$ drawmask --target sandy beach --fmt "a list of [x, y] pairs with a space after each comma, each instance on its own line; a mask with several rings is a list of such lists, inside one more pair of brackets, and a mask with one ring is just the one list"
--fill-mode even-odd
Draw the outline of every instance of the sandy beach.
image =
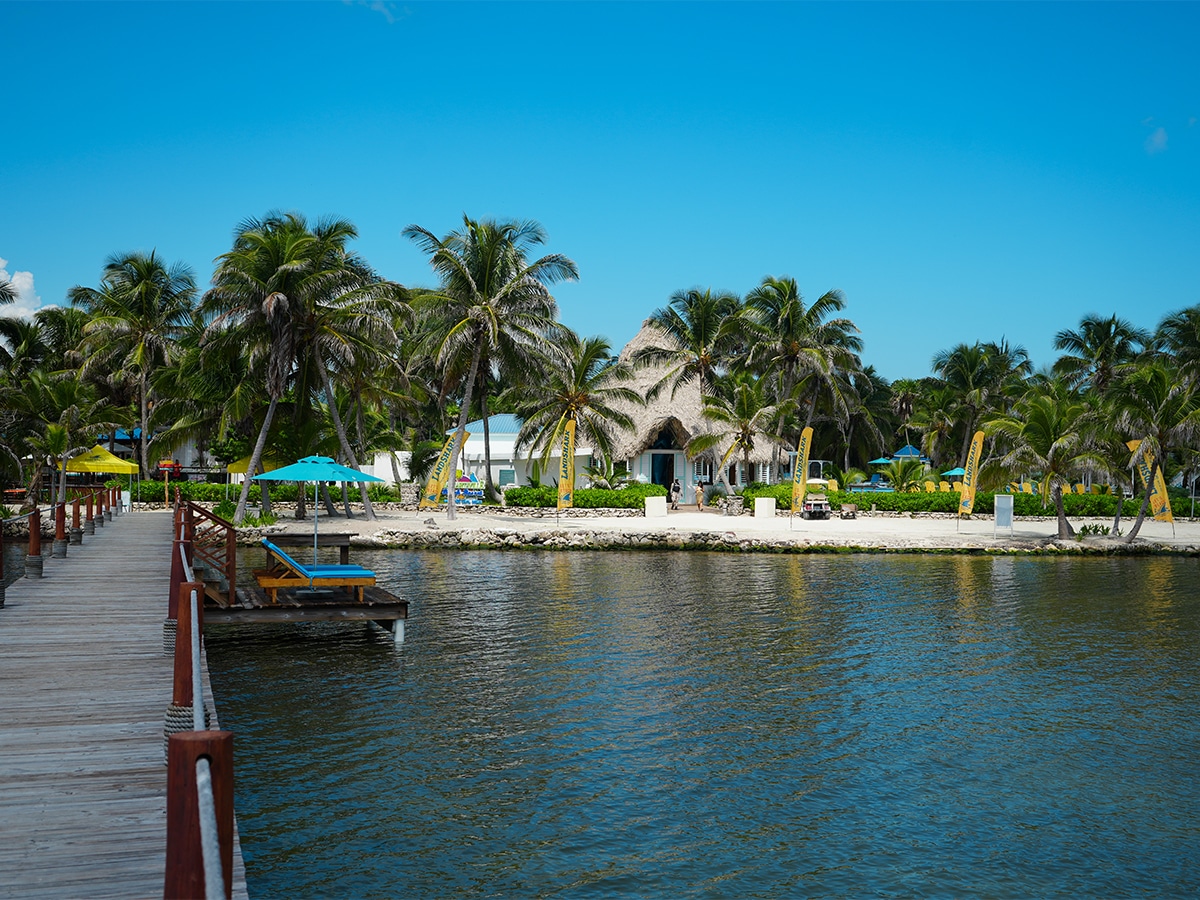
[[[664, 517], [571, 515], [520, 516], [498, 508], [460, 509], [456, 520], [449, 520], [446, 511], [380, 509], [372, 522], [358, 513], [353, 517], [320, 515], [321, 532], [352, 534], [354, 544], [362, 546], [516, 546], [532, 544], [573, 548], [636, 546], [682, 547], [736, 545], [739, 549], [842, 548], [869, 551], [1077, 551], [1122, 552], [1126, 546], [1120, 539], [1090, 535], [1081, 540], [1057, 541], [1057, 522], [1053, 519], [1016, 519], [1013, 529], [996, 529], [990, 516], [960, 520], [950, 517], [888, 515], [861, 513], [854, 519], [806, 520], [782, 514], [760, 519], [749, 513], [731, 517], [710, 509], [699, 512], [693, 506], [670, 512]], [[1146, 520], [1134, 545], [1144, 552], [1158, 550], [1200, 554], [1200, 521], [1178, 518], [1175, 524]], [[279, 507], [280, 522], [262, 530], [261, 534], [312, 533], [312, 518], [291, 519], [288, 507]], [[1111, 519], [1071, 519], [1076, 530], [1086, 524], [1110, 527]], [[1126, 535], [1134, 522], [1127, 518], [1121, 523]], [[244, 536], [257, 541], [257, 530]]]

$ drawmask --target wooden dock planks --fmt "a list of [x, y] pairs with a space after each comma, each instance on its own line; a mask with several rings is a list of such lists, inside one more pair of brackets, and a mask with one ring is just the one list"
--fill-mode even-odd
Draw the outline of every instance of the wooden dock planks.
[[[51, 559], [47, 542], [43, 579], [20, 579], [8, 588], [6, 606], [0, 610], [0, 898], [56, 898], [153, 897], [163, 895], [166, 834], [163, 724], [172, 689], [172, 659], [163, 653], [163, 624], [170, 568], [171, 512], [127, 512], [68, 550], [67, 559]], [[234, 897], [247, 896], [240, 850], [235, 846]]]

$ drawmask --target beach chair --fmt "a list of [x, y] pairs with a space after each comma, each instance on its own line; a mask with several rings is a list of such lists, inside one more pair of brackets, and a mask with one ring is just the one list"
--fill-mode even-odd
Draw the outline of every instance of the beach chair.
[[359, 604], [364, 602], [364, 588], [376, 584], [376, 573], [361, 566], [334, 564], [303, 565], [266, 538], [261, 542], [267, 551], [267, 568], [253, 573], [259, 586], [266, 592], [269, 603], [276, 604], [278, 589], [344, 588], [351, 592]]
[[940, 492], [950, 492], [950, 485], [947, 481], [941, 480], [939, 483], [939, 488]]
[[959, 481], [954, 481], [951, 487], [952, 492], [956, 492], [961, 493], [963, 489], [963, 483]]
[[1077, 483], [1075, 486], [1075, 493], [1081, 495], [1087, 493], [1085, 485], [1081, 483]]
[[828, 481], [827, 488], [828, 492], [838, 492], [839, 486], [837, 480], [831, 479]]
[[1098, 495], [1102, 493], [1101, 486], [1098, 484], [1092, 484], [1090, 491], [1093, 494]]
[[841, 507], [840, 512], [840, 518], [845, 519], [855, 519], [857, 516], [857, 505], [855, 504], [844, 503]]
[[1023, 492], [1027, 494], [1033, 494], [1033, 487], [1031, 483], [1027, 482], [1023, 486]]
[[924, 481], [924, 488], [926, 492], [936, 492], [937, 488], [932, 481]]

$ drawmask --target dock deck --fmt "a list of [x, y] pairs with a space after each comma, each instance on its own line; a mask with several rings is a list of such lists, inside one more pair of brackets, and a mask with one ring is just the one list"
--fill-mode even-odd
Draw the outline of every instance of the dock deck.
[[[163, 756], [164, 714], [172, 698], [172, 659], [162, 651], [172, 540], [170, 511], [123, 514], [69, 548], [67, 559], [45, 558], [43, 579], [21, 579], [8, 587], [6, 606], [0, 610], [0, 898], [142, 897], [163, 895], [166, 834], [166, 769]], [[239, 846], [235, 843], [234, 897], [246, 897], [245, 875]]]

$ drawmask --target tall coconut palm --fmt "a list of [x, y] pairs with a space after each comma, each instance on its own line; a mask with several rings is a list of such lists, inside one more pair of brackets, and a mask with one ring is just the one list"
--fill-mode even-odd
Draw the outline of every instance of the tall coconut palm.
[[964, 465], [972, 436], [978, 423], [985, 415], [1002, 413], [1007, 405], [1006, 398], [1014, 394], [1033, 369], [1024, 347], [1013, 347], [1003, 339], [997, 343], [960, 344], [934, 356], [932, 367], [955, 397], [957, 426], [962, 429], [963, 437], [958, 463]]
[[1132, 464], [1153, 455], [1143, 498], [1135, 524], [1125, 539], [1128, 544], [1135, 539], [1144, 520], [1155, 478], [1170, 454], [1178, 452], [1194, 453], [1200, 434], [1200, 387], [1190, 379], [1183, 377], [1178, 367], [1169, 359], [1155, 359], [1131, 366], [1112, 386], [1109, 393], [1117, 425], [1129, 439], [1141, 441], [1130, 462]]
[[16, 287], [8, 280], [0, 280], [0, 305], [10, 304], [16, 301], [17, 295]]
[[[768, 402], [764, 380], [747, 375], [725, 377], [717, 382], [711, 394], [704, 398], [704, 417], [716, 425], [715, 431], [694, 435], [686, 447], [689, 457], [716, 450], [728, 444], [724, 457], [718, 465], [718, 477], [725, 479], [725, 463], [734, 453], [740, 453], [745, 471], [750, 472], [750, 457], [759, 439], [774, 443], [778, 441], [776, 423], [778, 416], [789, 411], [790, 402], [781, 407]], [[726, 478], [726, 489], [732, 494], [732, 487]]]
[[746, 323], [738, 296], [729, 293], [690, 289], [672, 294], [668, 306], [656, 310], [648, 320], [667, 335], [671, 342], [668, 346], [649, 345], [638, 353], [633, 361], [635, 366], [656, 365], [666, 366], [664, 375], [652, 389], [652, 395], [669, 387], [673, 396], [685, 383], [697, 382], [702, 397], [710, 394], [716, 378], [726, 369], [734, 351], [744, 340]]
[[1037, 470], [1043, 473], [1040, 487], [1044, 502], [1053, 501], [1058, 517], [1058, 537], [1063, 540], [1073, 535], [1074, 531], [1066, 516], [1063, 500], [1063, 486], [1071, 484], [1071, 477], [1082, 465], [1099, 462], [1087, 445], [1088, 425], [1088, 407], [1078, 395], [1064, 384], [1050, 383], [1039, 388], [1032, 388], [1014, 407], [1010, 414], [993, 417], [986, 428], [989, 433], [1005, 437], [1011, 447], [1000, 463], [1010, 470]]
[[1091, 315], [1085, 316], [1076, 330], [1065, 329], [1057, 332], [1053, 348], [1066, 352], [1054, 363], [1054, 371], [1065, 378], [1074, 387], [1084, 386], [1103, 394], [1112, 382], [1119, 366], [1132, 360], [1151, 342], [1151, 334], [1114, 315], [1107, 318]]
[[540, 386], [535, 397], [522, 389], [517, 389], [529, 399], [516, 404], [517, 413], [523, 420], [516, 442], [517, 449], [531, 448], [534, 453], [540, 452], [543, 466], [547, 466], [552, 451], [561, 446], [561, 439], [568, 422], [575, 421], [578, 443], [591, 447], [604, 461], [612, 461], [612, 428], [633, 429], [633, 419], [619, 406], [641, 403], [641, 394], [626, 385], [633, 377], [632, 371], [613, 356], [608, 341], [600, 337], [581, 338], [573, 332], [566, 331], [560, 348], [562, 352], [549, 359], [539, 375]]
[[[210, 319], [204, 342], [230, 343], [246, 348], [251, 369], [265, 385], [268, 402], [235, 514], [235, 523], [244, 517], [251, 477], [258, 467], [280, 400], [303, 368], [315, 369], [317, 378], [304, 381], [319, 384], [327, 403], [345, 460], [352, 468], [358, 465], [337, 409], [328, 361], [345, 362], [390, 334], [390, 316], [401, 289], [377, 277], [361, 259], [347, 250], [346, 243], [358, 235], [351, 222], [330, 217], [310, 227], [303, 215], [273, 213], [261, 220], [247, 220], [236, 230], [233, 248], [218, 258], [212, 288], [205, 294], [201, 308]], [[365, 484], [359, 485], [366, 514], [370, 519], [374, 515]]]
[[1155, 335], [1155, 346], [1173, 358], [1184, 374], [1194, 380], [1200, 380], [1200, 303], [1169, 315], [1160, 323]]
[[150, 254], [136, 253], [113, 255], [105, 264], [99, 289], [77, 286], [70, 289], [68, 296], [74, 305], [86, 311], [90, 318], [83, 332], [86, 351], [84, 375], [121, 370], [132, 372], [136, 378], [140, 418], [139, 458], [144, 472], [149, 472], [149, 418], [151, 399], [151, 381], [156, 370], [169, 362], [174, 354], [177, 339], [189, 322], [196, 295], [196, 284], [191, 270], [181, 264], [167, 265], [153, 250]]
[[[750, 333], [749, 367], [762, 375], [776, 379], [778, 398], [790, 398], [798, 383], [806, 379], [811, 386], [807, 392], [807, 426], [812, 424], [819, 395], [823, 392], [829, 396], [839, 422], [848, 417], [846, 398], [839, 389], [839, 374], [860, 369], [858, 355], [864, 347], [857, 326], [847, 317], [828, 317], [845, 309], [845, 298], [840, 290], [829, 290], [811, 304], [806, 304], [794, 278], [767, 277], [745, 297], [746, 317]], [[772, 480], [778, 479], [779, 455], [784, 422], [780, 420], [772, 462]]]
[[[439, 287], [414, 297], [414, 305], [429, 311], [441, 325], [433, 356], [442, 371], [463, 370], [461, 406], [449, 464], [451, 473], [457, 471], [468, 416], [485, 364], [501, 361], [516, 365], [553, 352], [555, 336], [559, 333], [557, 305], [547, 285], [579, 278], [575, 263], [562, 254], [549, 254], [529, 263], [529, 250], [545, 243], [546, 231], [534, 221], [473, 220], [464, 215], [462, 228], [441, 238], [414, 224], [403, 232], [430, 256], [430, 264], [441, 280]], [[456, 518], [453, 489], [448, 492], [448, 517]], [[485, 452], [489, 461], [487, 477], [490, 484], [490, 438], [485, 425]]]

